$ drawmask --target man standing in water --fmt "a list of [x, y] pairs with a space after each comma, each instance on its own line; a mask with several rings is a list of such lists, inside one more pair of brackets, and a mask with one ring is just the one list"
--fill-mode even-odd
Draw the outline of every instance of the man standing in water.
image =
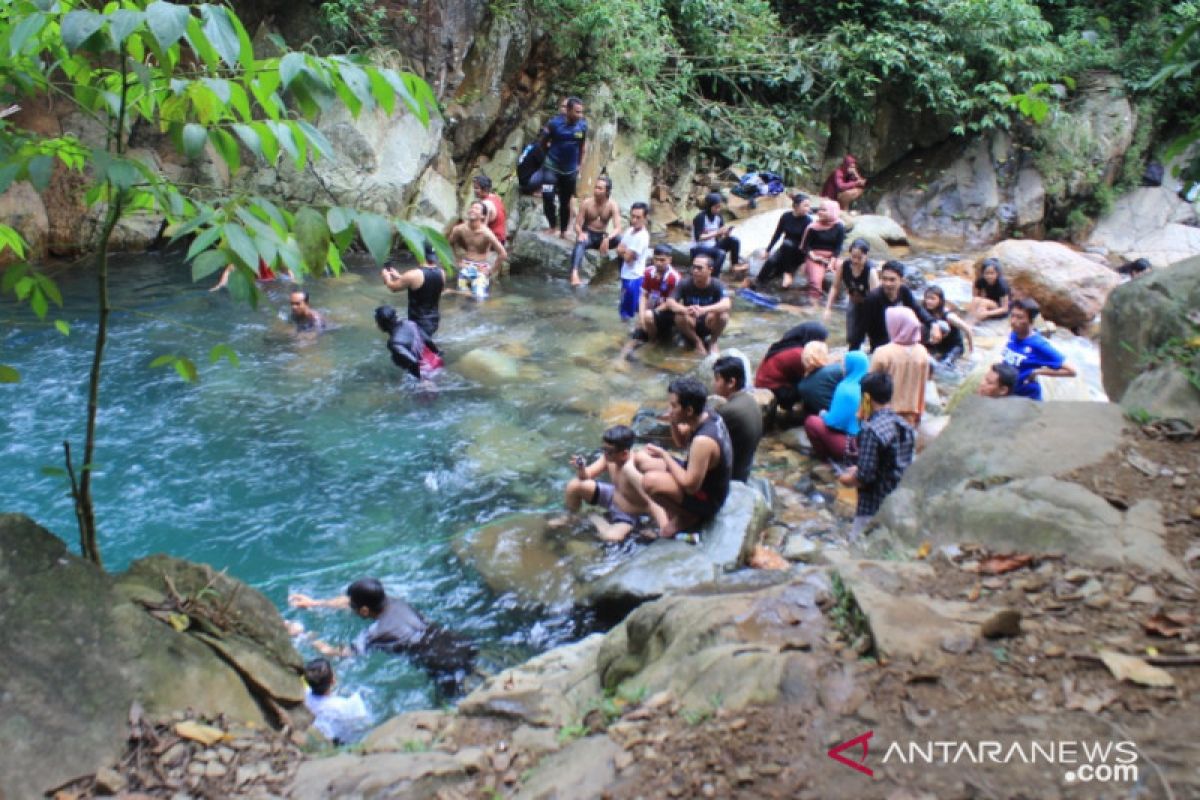
[[440, 323], [440, 312], [439, 307], [440, 297], [445, 287], [445, 273], [439, 263], [433, 246], [427, 243], [424, 249], [424, 264], [416, 268], [400, 273], [392, 266], [385, 266], [380, 274], [387, 288], [393, 292], [408, 291], [407, 318], [415, 323], [431, 338], [436, 332]]
[[[579, 273], [587, 249], [598, 249], [602, 259], [606, 257], [611, 247], [616, 247], [621, 239], [622, 221], [617, 203], [611, 198], [612, 182], [607, 176], [601, 176], [596, 179], [591, 197], [583, 201], [576, 217], [574, 229], [577, 240], [572, 255], [570, 282], [572, 286], [582, 285]], [[613, 230], [609, 235], [610, 225]]]
[[[553, 235], [557, 232], [561, 238], [565, 238], [570, 219], [571, 205], [576, 189], [579, 168], [585, 158], [587, 126], [582, 101], [576, 97], [568, 97], [565, 101], [565, 111], [552, 119], [540, 130], [539, 141], [547, 153], [542, 169], [542, 187], [543, 209], [548, 222], [547, 235]], [[557, 213], [555, 205], [556, 197], [558, 201]]]
[[309, 305], [309, 294], [306, 290], [298, 289], [290, 293], [290, 320], [295, 324], [297, 332], [319, 332], [325, 328], [325, 322], [323, 316]]
[[[478, 299], [486, 299], [489, 293], [491, 276], [499, 272], [503, 261], [507, 258], [507, 251], [485, 223], [487, 212], [484, 202], [476, 200], [468, 206], [467, 220], [455, 226], [447, 238], [459, 262], [458, 285], [459, 291], [472, 294]], [[488, 260], [489, 253], [497, 254], [494, 267]]]

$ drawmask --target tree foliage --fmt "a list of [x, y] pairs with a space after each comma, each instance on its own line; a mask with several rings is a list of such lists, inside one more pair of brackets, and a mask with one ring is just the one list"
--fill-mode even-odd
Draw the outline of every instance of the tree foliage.
[[[453, 259], [440, 233], [379, 215], [340, 207], [295, 211], [256, 194], [224, 192], [214, 187], [176, 185], [129, 152], [134, 126], [148, 126], [167, 134], [179, 152], [191, 159], [206, 155], [225, 164], [232, 175], [252, 162], [274, 164], [285, 158], [300, 169], [330, 151], [330, 144], [309, 120], [333, 103], [343, 103], [353, 115], [370, 110], [410, 113], [427, 122], [436, 102], [426, 82], [413, 75], [376, 67], [359, 58], [291, 53], [260, 59], [241, 21], [227, 6], [208, 4], [185, 5], [157, 0], [114, 0], [101, 6], [79, 0], [8, 0], [0, 9], [0, 100], [6, 104], [26, 97], [71, 106], [103, 130], [102, 140], [88, 142], [70, 134], [49, 138], [0, 121], [0, 192], [16, 181], [27, 181], [40, 192], [47, 187], [56, 168], [79, 173], [86, 179], [86, 203], [102, 221], [95, 246], [99, 304], [98, 325], [90, 376], [83, 456], [77, 463], [65, 441], [66, 467], [79, 520], [82, 555], [100, 564], [91, 487], [96, 421], [109, 310], [107, 245], [117, 223], [135, 211], [159, 215], [174, 227], [174, 239], [191, 238], [187, 258], [197, 281], [231, 263], [237, 268], [228, 285], [234, 295], [256, 304], [255, 272], [260, 261], [285, 265], [297, 278], [342, 269], [342, 253], [359, 237], [377, 261], [385, 261], [398, 235], [418, 257], [429, 240], [447, 262]], [[44, 317], [50, 301], [62, 304], [53, 282], [26, 266], [8, 269], [2, 285]], [[195, 380], [196, 365], [185, 356], [171, 356], [155, 365], [173, 368], [185, 379]], [[21, 253], [24, 244], [8, 228], [0, 229], [0, 245]], [[230, 357], [217, 347], [210, 358]], [[10, 370], [0, 372], [0, 379], [17, 377]]]

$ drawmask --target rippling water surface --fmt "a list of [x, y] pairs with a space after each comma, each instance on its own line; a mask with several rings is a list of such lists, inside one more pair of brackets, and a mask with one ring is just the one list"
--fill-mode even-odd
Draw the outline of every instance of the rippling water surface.
[[[270, 288], [257, 311], [193, 283], [179, 261], [148, 256], [117, 261], [112, 295], [115, 306], [102, 388], [95, 493], [103, 554], [110, 569], [120, 570], [135, 558], [161, 551], [208, 563], [252, 584], [284, 609], [288, 591], [334, 596], [356, 577], [374, 575], [429, 616], [481, 641], [489, 666], [507, 665], [573, 637], [576, 623], [496, 597], [456, 560], [450, 545], [455, 535], [513, 511], [556, 507], [569, 454], [595, 446], [614, 405], [664, 400], [670, 370], [612, 365], [623, 338], [613, 286], [575, 294], [562, 283], [517, 277], [485, 305], [447, 296], [439, 339], [449, 360], [433, 392], [421, 392], [391, 364], [371, 317], [376, 304], [405, 301], [386, 292], [371, 268], [310, 284], [313, 305], [324, 311], [335, 327], [314, 340], [296, 339], [285, 321], [286, 287]], [[64, 438], [81, 447], [93, 321], [94, 281], [81, 269], [58, 274], [73, 334], [65, 338], [8, 301], [0, 306], [0, 360], [22, 372], [21, 384], [0, 387], [6, 409], [0, 417], [0, 509], [25, 512], [76, 547], [76, 526], [64, 479], [41, 475], [42, 466], [60, 466]], [[343, 686], [363, 688], [378, 716], [432, 702], [432, 689], [422, 673], [402, 658], [375, 655], [341, 663]], [[454, 364], [468, 349], [484, 346], [499, 349], [520, 363], [521, 379], [500, 388], [479, 385], [459, 375]], [[362, 627], [346, 613], [284, 611], [329, 641], [346, 641]], [[755, 347], [795, 320], [743, 313], [741, 342]], [[192, 357], [202, 369], [199, 384], [185, 385], [171, 369], [150, 369], [149, 362], [166, 352]], [[241, 366], [207, 364], [207, 352], [220, 342], [236, 349]], [[668, 356], [657, 365], [686, 370], [692, 360]]]

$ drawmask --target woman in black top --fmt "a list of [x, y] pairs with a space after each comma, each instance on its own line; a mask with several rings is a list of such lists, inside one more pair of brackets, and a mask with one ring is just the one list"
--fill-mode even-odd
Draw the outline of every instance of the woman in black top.
[[1009, 314], [1010, 289], [1003, 277], [999, 260], [995, 258], [987, 258], [982, 262], [979, 276], [974, 285], [974, 296], [968, 308], [968, 320], [973, 322], [996, 318], [1003, 318]]
[[840, 290], [845, 291], [849, 303], [847, 311], [847, 341], [860, 341], [865, 337], [859, 307], [868, 292], [879, 285], [879, 278], [873, 263], [867, 257], [871, 246], [865, 239], [859, 238], [851, 244], [848, 258], [843, 260], [840, 268], [835, 274], [835, 279], [828, 296], [823, 316], [825, 322], [828, 322], [833, 305]]
[[792, 197], [793, 205], [792, 210], [784, 213], [780, 216], [776, 229], [767, 247], [769, 253], [778, 241], [782, 240], [779, 249], [772, 253], [760, 272], [756, 280], [757, 284], [764, 285], [782, 274], [793, 275], [803, 260], [801, 247], [805, 232], [812, 221], [810, 214], [810, 200], [805, 194], [798, 193]]
[[930, 325], [924, 328], [923, 342], [935, 363], [944, 366], [949, 366], [965, 352], [971, 352], [973, 348], [973, 338], [970, 326], [948, 308], [943, 290], [937, 286], [930, 286], [924, 293], [923, 304], [933, 321]]
[[718, 192], [712, 192], [706, 196], [702, 211], [693, 218], [693, 231], [695, 243], [690, 252], [690, 257], [694, 259], [697, 254], [704, 254], [712, 259], [714, 279], [719, 276], [727, 251], [731, 259], [731, 265], [736, 266], [740, 259], [740, 241], [731, 235], [732, 225], [727, 225], [720, 213], [722, 198]]

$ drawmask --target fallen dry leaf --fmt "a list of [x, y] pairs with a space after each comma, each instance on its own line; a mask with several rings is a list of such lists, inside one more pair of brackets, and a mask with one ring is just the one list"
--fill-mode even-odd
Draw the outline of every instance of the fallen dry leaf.
[[1006, 573], [1030, 566], [1034, 559], [1034, 555], [1024, 554], [1012, 554], [1010, 555], [992, 555], [987, 557], [971, 570], [979, 574], [998, 575]]
[[1150, 665], [1140, 658], [1108, 650], [1099, 652], [1099, 657], [1115, 678], [1122, 681], [1128, 680], [1141, 685], [1156, 687], [1171, 687], [1175, 685], [1172, 676], [1163, 669]]
[[1183, 612], [1160, 612], [1143, 621], [1143, 627], [1147, 633], [1168, 638], [1177, 637], [1187, 632], [1194, 622], [1192, 616]]
[[756, 546], [749, 560], [749, 566], [755, 569], [772, 570], [785, 570], [790, 568], [791, 564], [783, 556], [767, 547], [761, 545]]
[[205, 725], [189, 720], [178, 722], [174, 727], [175, 733], [184, 738], [199, 742], [207, 747], [225, 738], [226, 734], [223, 730], [212, 726]]
[[932, 550], [932, 543], [928, 541], [924, 541], [920, 545], [916, 552], [916, 559], [926, 559]]

